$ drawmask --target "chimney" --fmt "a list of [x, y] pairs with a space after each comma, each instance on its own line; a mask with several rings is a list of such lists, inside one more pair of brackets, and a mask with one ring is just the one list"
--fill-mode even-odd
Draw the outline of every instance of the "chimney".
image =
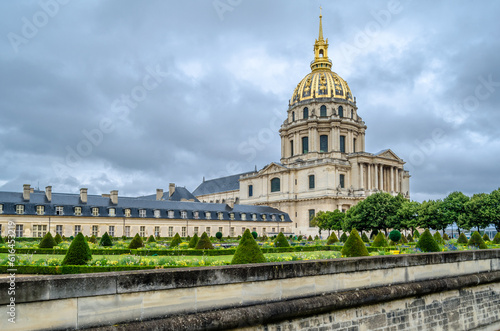
[[156, 189], [156, 198], [157, 202], [158, 200], [162, 200], [163, 196], [163, 189]]
[[110, 192], [110, 195], [111, 203], [116, 205], [117, 203], [118, 205], [118, 190], [114, 190]]
[[31, 191], [30, 184], [24, 184], [23, 187], [23, 198], [25, 201], [29, 201], [30, 199], [30, 195]]
[[47, 186], [45, 189], [45, 193], [47, 201], [50, 202], [51, 202], [52, 198], [52, 188], [51, 186]]
[[227, 200], [227, 204], [231, 209], [234, 208], [234, 199], [232, 198], [228, 198]]
[[174, 183], [170, 183], [169, 186], [169, 197], [170, 197], [174, 194], [175, 190], [175, 185]]
[[88, 189], [86, 188], [81, 188], [80, 191], [80, 199], [81, 203], [87, 203], [87, 193]]

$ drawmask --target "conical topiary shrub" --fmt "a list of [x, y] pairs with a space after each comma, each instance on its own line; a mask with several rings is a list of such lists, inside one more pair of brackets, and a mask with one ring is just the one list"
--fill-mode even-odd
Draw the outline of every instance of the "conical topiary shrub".
[[274, 242], [276, 248], [277, 247], [290, 247], [290, 245], [288, 241], [281, 231], [276, 238]]
[[493, 240], [493, 243], [496, 244], [500, 244], [500, 232], [497, 232]]
[[392, 230], [389, 234], [389, 239], [393, 241], [394, 243], [398, 243], [400, 241], [401, 237], [402, 236], [400, 231], [396, 230]]
[[440, 251], [440, 247], [431, 234], [428, 229], [426, 229], [419, 238], [416, 247], [420, 249], [424, 252], [438, 252]]
[[234, 255], [232, 259], [231, 264], [237, 264], [258, 263], [262, 263], [267, 262], [263, 254], [254, 238], [249, 229], [246, 229], [241, 239]]
[[92, 242], [91, 243], [95, 244], [97, 243], [97, 239], [95, 235], [93, 235], [89, 238], [88, 242]]
[[361, 236], [362, 241], [366, 243], [369, 243], [370, 240], [369, 239], [367, 235], [365, 235], [367, 234], [363, 232], [363, 234]]
[[307, 239], [309, 241], [313, 241], [313, 239], [311, 235], [309, 235]]
[[475, 247], [481, 249], [487, 249], [487, 247], [482, 238], [480, 234], [477, 231], [473, 233], [467, 244], [469, 246]]
[[370, 235], [370, 239], [373, 240], [374, 240], [374, 238], [378, 235], [379, 231], [376, 229], [372, 231]]
[[105, 247], [111, 247], [113, 245], [110, 237], [106, 231], [103, 236], [101, 238], [99, 245]]
[[147, 241], [147, 243], [152, 243], [156, 242], [156, 240], [153, 235], [150, 235]]
[[383, 233], [379, 231], [371, 245], [371, 247], [387, 247], [388, 245], [388, 243]]
[[142, 247], [144, 247], [144, 244], [142, 239], [139, 235], [138, 233], [137, 233], [132, 240], [129, 245], [129, 249], [136, 249]]
[[370, 256], [368, 252], [365, 245], [356, 229], [352, 229], [348, 238], [343, 247], [341, 252], [343, 256], [348, 257]]
[[457, 242], [457, 244], [467, 244], [468, 242], [468, 240], [465, 234], [462, 232], [459, 236]]
[[412, 236], [410, 235], [412, 234], [408, 234], [406, 238], [407, 238], [407, 242], [414, 242], [414, 240]]
[[344, 243], [347, 241], [348, 237], [346, 233], [347, 232], [343, 232], [343, 233], [340, 238], [340, 241]]
[[420, 238], [420, 233], [418, 230], [414, 232], [414, 238], [416, 239]]
[[193, 237], [190, 239], [188, 247], [191, 248], [195, 248], [199, 240], [199, 238], [197, 234], [195, 233]]
[[78, 233], [78, 235], [74, 239], [71, 244], [62, 262], [62, 265], [84, 265], [92, 259], [91, 251], [82, 233]]
[[196, 246], [195, 249], [213, 249], [213, 246], [206, 232], [204, 232], [198, 241]]
[[448, 235], [446, 234], [448, 233], [444, 233], [443, 237], [442, 235], [443, 240], [448, 241], [450, 239]]
[[173, 238], [170, 244], [170, 247], [175, 247], [179, 246], [179, 245], [182, 241], [182, 240], [179, 234], [177, 233], [176, 233]]
[[439, 244], [444, 245], [444, 241], [439, 232], [437, 231], [436, 231], [433, 236], [434, 240]]
[[[1, 237], [1, 233], [0, 236], [0, 244], [4, 244], [5, 242], [3, 238]], [[6, 238], [7, 240], [7, 237]]]
[[39, 244], [39, 248], [52, 248], [57, 245], [57, 244], [50, 232], [46, 232], [48, 233], [44, 236]]
[[408, 242], [407, 238], [403, 235], [402, 235], [400, 240], [399, 242], [400, 244], [404, 244], [408, 243]]
[[57, 245], [63, 241], [63, 239], [59, 233], [58, 232], [54, 238], [55, 241]]
[[331, 245], [336, 243], [340, 241], [339, 240], [336, 235], [335, 232], [332, 232], [327, 241], [326, 245]]
[[483, 237], [482, 238], [484, 242], [489, 241], [491, 241], [488, 235], [486, 234], [488, 233], [484, 233]]

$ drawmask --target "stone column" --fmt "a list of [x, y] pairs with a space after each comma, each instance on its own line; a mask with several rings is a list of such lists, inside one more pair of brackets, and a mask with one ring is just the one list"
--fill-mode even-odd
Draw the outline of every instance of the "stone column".
[[360, 171], [359, 177], [360, 175], [359, 187], [360, 189], [364, 188], [364, 165], [363, 163], [359, 163]]
[[379, 189], [383, 191], [384, 191], [384, 178], [383, 169], [383, 165], [381, 165], [383, 164], [379, 165], [379, 173], [380, 171], [379, 178]]
[[390, 191], [393, 192], [395, 191], [394, 186], [394, 167], [390, 167]]
[[374, 164], [374, 188], [379, 189], [379, 184], [378, 180], [379, 182], [378, 175], [379, 175], [378, 166], [377, 164]]
[[372, 180], [371, 178], [372, 166], [371, 164], [367, 164], [367, 185], [366, 189], [369, 190], [372, 188]]

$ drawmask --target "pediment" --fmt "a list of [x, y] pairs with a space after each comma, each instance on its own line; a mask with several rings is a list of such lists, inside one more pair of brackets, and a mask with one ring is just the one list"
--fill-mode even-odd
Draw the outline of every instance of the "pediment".
[[402, 161], [392, 150], [388, 149], [381, 152], [375, 155], [378, 157], [382, 157], [388, 159], [399, 161]]
[[281, 172], [289, 170], [287, 168], [283, 166], [273, 162], [265, 167], [260, 171], [259, 170], [259, 174], [267, 174]]

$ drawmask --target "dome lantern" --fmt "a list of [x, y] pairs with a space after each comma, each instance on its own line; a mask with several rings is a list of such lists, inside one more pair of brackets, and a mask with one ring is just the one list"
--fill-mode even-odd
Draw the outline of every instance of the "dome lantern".
[[327, 69], [331, 69], [332, 61], [328, 57], [328, 39], [324, 40], [323, 36], [322, 21], [321, 6], [320, 8], [320, 13], [319, 20], [320, 18], [319, 27], [319, 36], [316, 40], [314, 46], [314, 51], [315, 57], [311, 64], [311, 70], [314, 71]]

